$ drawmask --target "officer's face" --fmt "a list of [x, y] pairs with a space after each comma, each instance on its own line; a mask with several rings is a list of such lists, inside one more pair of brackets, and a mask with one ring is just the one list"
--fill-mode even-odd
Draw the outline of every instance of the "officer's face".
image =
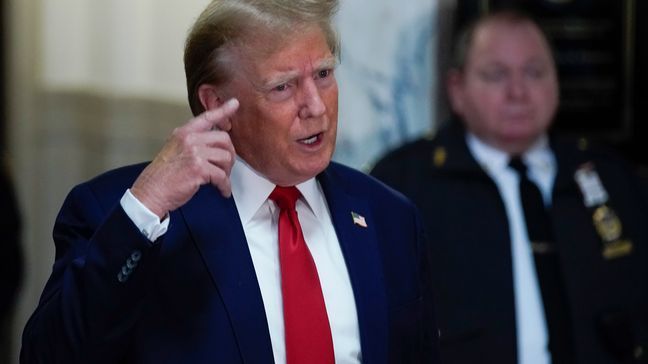
[[529, 22], [508, 22], [500, 20], [494, 20], [482, 24], [477, 30], [468, 53], [463, 71], [453, 71], [448, 79], [449, 93], [453, 109], [463, 118], [467, 128], [485, 142], [510, 153], [520, 153], [527, 149], [549, 127], [558, 105], [558, 86], [555, 68], [548, 45], [539, 30]]

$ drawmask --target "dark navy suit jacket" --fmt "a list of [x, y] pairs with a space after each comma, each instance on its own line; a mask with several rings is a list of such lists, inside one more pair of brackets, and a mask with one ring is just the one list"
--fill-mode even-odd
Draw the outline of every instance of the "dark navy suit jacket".
[[[213, 186], [203, 186], [189, 202], [171, 214], [169, 231], [152, 244], [142, 235], [120, 207], [119, 199], [145, 166], [141, 164], [113, 170], [74, 188], [66, 199], [55, 224], [56, 261], [38, 307], [24, 330], [21, 363], [273, 363], [273, 356], [263, 303], [251, 258], [233, 198], [223, 198]], [[417, 210], [403, 196], [361, 173], [332, 162], [318, 178], [326, 197], [353, 287], [359, 325], [363, 363], [437, 363], [437, 328], [433, 317], [429, 279], [429, 263]], [[354, 224], [351, 212], [364, 216], [368, 227]]]

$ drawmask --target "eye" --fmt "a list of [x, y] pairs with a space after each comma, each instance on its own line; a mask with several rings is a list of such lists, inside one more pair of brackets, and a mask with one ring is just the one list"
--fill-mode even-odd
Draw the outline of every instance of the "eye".
[[317, 75], [319, 79], [327, 78], [332, 72], [332, 70], [330, 69], [323, 69], [325, 70], [320, 70]]
[[335, 83], [335, 79], [333, 75], [333, 71], [334, 72], [332, 68], [328, 68], [326, 69], [322, 69], [317, 71], [313, 78], [316, 83], [320, 87], [326, 87], [331, 85]]
[[504, 80], [506, 76], [506, 71], [500, 68], [495, 68], [497, 69], [489, 69], [481, 71], [479, 75], [483, 81], [487, 82], [496, 82]]
[[532, 67], [528, 67], [525, 71], [526, 74], [531, 78], [536, 79], [540, 79], [544, 77], [546, 73], [545, 68], [538, 66], [534, 66]]
[[282, 92], [287, 90], [288, 89], [288, 85], [286, 84], [281, 84], [279, 85], [274, 87], [273, 90], [273, 91]]
[[266, 93], [266, 96], [269, 100], [278, 102], [286, 100], [290, 98], [294, 92], [295, 86], [292, 82], [287, 82], [276, 85], [269, 89], [269, 92]]

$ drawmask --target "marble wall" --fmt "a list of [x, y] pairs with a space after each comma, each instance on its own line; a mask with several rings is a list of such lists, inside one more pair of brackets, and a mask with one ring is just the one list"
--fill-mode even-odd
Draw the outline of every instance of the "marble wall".
[[433, 116], [436, 111], [436, 83], [437, 11], [438, 3], [433, 0], [409, 0], [407, 6], [395, 1], [355, 0], [343, 2], [338, 19], [339, 30], [342, 36], [342, 55], [338, 75], [340, 87], [340, 123], [336, 159], [352, 166], [366, 168], [387, 150], [429, 131], [433, 125]]

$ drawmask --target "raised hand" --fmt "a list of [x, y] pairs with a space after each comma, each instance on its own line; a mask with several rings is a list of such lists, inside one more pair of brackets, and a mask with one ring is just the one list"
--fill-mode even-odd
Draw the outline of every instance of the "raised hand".
[[218, 188], [223, 196], [227, 197], [231, 196], [231, 186], [229, 177], [235, 158], [236, 153], [228, 132], [231, 128], [230, 116], [239, 108], [239, 102], [235, 99], [230, 99], [219, 107], [205, 112], [188, 121], [184, 126], [175, 129], [166, 143], [154, 159], [141, 173], [131, 188], [131, 193], [150, 210], [161, 218], [170, 212], [185, 204], [197, 191], [200, 186], [209, 183]]

